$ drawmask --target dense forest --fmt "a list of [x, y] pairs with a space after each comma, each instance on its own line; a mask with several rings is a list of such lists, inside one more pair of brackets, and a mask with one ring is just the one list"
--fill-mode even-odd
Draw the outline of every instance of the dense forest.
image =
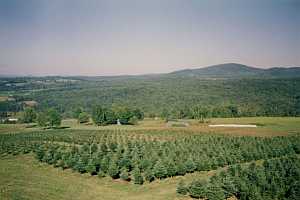
[[[174, 73], [167, 74], [132, 76], [100, 77], [34, 77], [0, 78], [0, 90], [3, 95], [11, 95], [16, 101], [0, 101], [0, 107], [1, 111], [18, 111], [21, 109], [20, 102], [28, 100], [33, 100], [38, 102], [37, 110], [44, 110], [50, 108], [55, 108], [66, 117], [70, 117], [76, 109], [81, 108], [85, 111], [91, 114], [94, 105], [100, 105], [104, 107], [121, 106], [133, 108], [138, 108], [144, 112], [146, 116], [161, 116], [175, 118], [195, 118], [193, 113], [198, 112], [199, 108], [209, 117], [263, 116], [300, 116], [300, 85], [299, 70], [292, 68], [290, 70], [284, 69], [263, 70], [237, 65], [227, 65], [223, 66], [215, 66], [203, 69], [195, 70], [185, 70]], [[265, 76], [267, 72], [274, 75], [283, 70], [286, 76]]]

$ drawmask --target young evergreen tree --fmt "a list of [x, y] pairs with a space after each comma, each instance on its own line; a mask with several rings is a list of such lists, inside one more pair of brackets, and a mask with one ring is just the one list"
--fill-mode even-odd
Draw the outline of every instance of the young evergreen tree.
[[173, 160], [169, 159], [168, 160], [165, 165], [167, 170], [167, 176], [170, 177], [175, 176], [177, 172], [177, 169], [175, 164]]
[[159, 162], [158, 160], [154, 166], [153, 171], [156, 178], [163, 179], [161, 178], [166, 178], [168, 174], [167, 170], [165, 166], [161, 160], [159, 160]]
[[180, 162], [181, 163], [177, 163], [177, 170], [176, 170], [178, 175], [185, 175], [187, 171], [186, 166], [185, 164]]
[[141, 186], [144, 182], [143, 176], [142, 176], [139, 168], [135, 168], [132, 172], [133, 179], [135, 184], [140, 184]]
[[191, 197], [196, 198], [203, 198], [203, 199], [207, 198], [207, 184], [209, 184], [205, 181], [201, 180], [195, 180], [197, 181], [193, 181], [189, 186], [189, 193]]
[[177, 186], [176, 191], [178, 194], [186, 195], [188, 193], [188, 189], [182, 180], [180, 180]]
[[110, 159], [108, 155], [105, 155], [101, 161], [100, 166], [102, 172], [103, 170], [103, 173], [107, 173], [109, 168]]
[[224, 190], [219, 186], [221, 185], [215, 184], [217, 183], [211, 184], [211, 183], [206, 186], [206, 190], [205, 195], [207, 199], [212, 200], [222, 200], [226, 199], [224, 192]]
[[114, 179], [118, 178], [119, 176], [119, 169], [115, 161], [112, 161], [109, 166], [108, 171], [108, 175]]
[[96, 169], [96, 165], [95, 167], [94, 163], [92, 159], [89, 159], [88, 164], [86, 167], [86, 171], [92, 175], [93, 175], [97, 174]]
[[93, 153], [93, 154], [97, 152], [98, 150], [98, 145], [94, 143], [91, 145], [91, 153]]
[[154, 181], [155, 177], [151, 168], [150, 167], [146, 169], [144, 173], [145, 180], [149, 182], [150, 182]]
[[80, 157], [75, 166], [75, 168], [78, 172], [83, 173], [87, 172], [86, 171], [86, 166], [82, 158]]
[[129, 173], [127, 168], [122, 168], [121, 170], [120, 177], [122, 180], [129, 181], [130, 180]]
[[190, 157], [185, 163], [185, 165], [186, 171], [190, 173], [195, 171], [196, 167], [196, 166], [192, 159]]

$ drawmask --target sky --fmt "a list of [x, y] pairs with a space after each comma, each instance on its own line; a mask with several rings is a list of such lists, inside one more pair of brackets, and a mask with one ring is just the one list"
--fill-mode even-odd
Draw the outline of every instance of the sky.
[[233, 62], [262, 68], [277, 67], [293, 67], [300, 66], [300, 0], [0, 0], [0, 74], [5, 75], [110, 75], [164, 73], [187, 68], [197, 68], [217, 64]]

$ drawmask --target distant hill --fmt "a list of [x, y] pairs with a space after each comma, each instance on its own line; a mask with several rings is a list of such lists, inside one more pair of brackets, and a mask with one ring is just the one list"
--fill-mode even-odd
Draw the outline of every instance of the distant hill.
[[227, 63], [225, 64], [220, 64], [202, 68], [179, 70], [168, 74], [170, 75], [184, 77], [191, 77], [214, 78], [291, 78], [300, 77], [300, 68], [295, 67], [291, 68], [274, 68], [264, 69], [252, 67], [240, 64], [234, 63]]

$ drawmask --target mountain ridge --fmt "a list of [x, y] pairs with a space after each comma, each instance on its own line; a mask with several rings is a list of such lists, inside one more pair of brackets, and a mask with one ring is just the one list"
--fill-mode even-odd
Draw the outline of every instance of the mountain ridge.
[[0, 78], [9, 78], [32, 77], [62, 77], [85, 78], [115, 79], [126, 78], [140, 78], [163, 77], [188, 77], [211, 78], [265, 78], [296, 78], [300, 77], [300, 67], [280, 67], [262, 68], [254, 67], [242, 64], [236, 63], [223, 63], [225, 64], [220, 64], [203, 67], [195, 68], [188, 68], [180, 70], [176, 70], [168, 73], [154, 73], [134, 75], [127, 74], [119, 75], [72, 75], [68, 76], [62, 75], [49, 75], [41, 76], [27, 75], [23, 76], [17, 75], [1, 75], [0, 73]]
[[240, 77], [243, 78], [250, 77], [273, 78], [279, 78], [300, 77], [300, 67], [291, 67], [287, 68], [281, 67], [274, 67], [266, 69], [254, 67], [236, 63], [225, 63], [223, 64], [219, 64], [200, 68], [179, 70], [168, 74], [183, 77], [201, 77], [214, 78], [212, 77], [219, 78], [236, 78]]

